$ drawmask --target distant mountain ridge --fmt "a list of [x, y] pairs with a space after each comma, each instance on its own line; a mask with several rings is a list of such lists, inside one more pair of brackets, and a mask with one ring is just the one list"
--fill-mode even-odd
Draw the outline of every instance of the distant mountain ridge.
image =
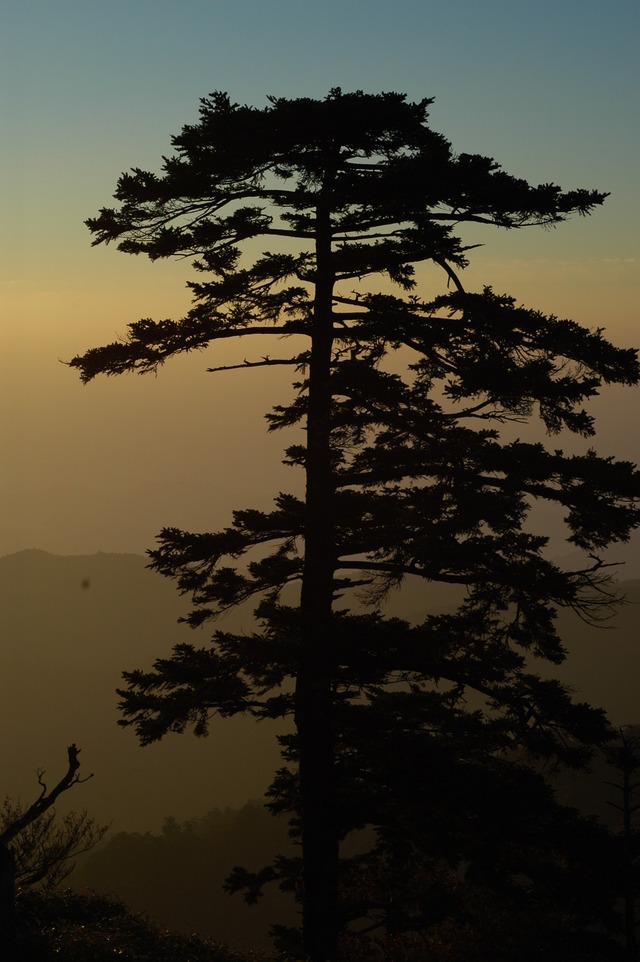
[[190, 734], [170, 736], [160, 743], [141, 750], [132, 731], [118, 727], [116, 687], [122, 685], [122, 670], [149, 667], [155, 658], [168, 654], [181, 639], [205, 645], [209, 634], [176, 624], [178, 617], [188, 611], [189, 600], [180, 596], [172, 582], [149, 570], [145, 556], [114, 554], [60, 556], [32, 549], [0, 557], [0, 724], [5, 735], [3, 739], [1, 793], [28, 801], [37, 796], [36, 768], [45, 768], [51, 781], [61, 776], [66, 767], [66, 748], [72, 741], [80, 745], [84, 774], [95, 773], [94, 779], [70, 792], [64, 802], [73, 808], [87, 808], [96, 818], [114, 822], [114, 830], [144, 830], [158, 828], [167, 814], [185, 819], [215, 807], [236, 806], [263, 793], [279, 760], [273, 726], [244, 719], [225, 719], [213, 725], [211, 737], [199, 740]]

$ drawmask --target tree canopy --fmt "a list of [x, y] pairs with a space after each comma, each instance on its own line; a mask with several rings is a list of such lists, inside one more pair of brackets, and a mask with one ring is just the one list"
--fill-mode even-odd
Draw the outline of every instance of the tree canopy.
[[[87, 221], [96, 244], [114, 242], [126, 253], [194, 258], [193, 306], [182, 320], [137, 320], [122, 341], [90, 350], [70, 362], [86, 383], [99, 374], [154, 371], [174, 354], [213, 347], [222, 339], [255, 337], [256, 355], [235, 366], [214, 362], [209, 371], [277, 365], [294, 368], [294, 396], [268, 413], [269, 429], [297, 429], [284, 462], [305, 472], [304, 496], [280, 492], [271, 511], [237, 510], [227, 529], [206, 534], [163, 528], [150, 563], [192, 597], [191, 625], [198, 626], [229, 608], [253, 601], [255, 625], [242, 635], [216, 630], [206, 648], [183, 644], [148, 670], [127, 671], [121, 697], [122, 723], [134, 725], [143, 744], [190, 726], [205, 735], [212, 715], [294, 716], [295, 736], [282, 738], [286, 764], [271, 789], [274, 808], [288, 810], [301, 837], [304, 950], [314, 962], [337, 958], [338, 929], [347, 921], [338, 904], [340, 840], [356, 827], [374, 825], [381, 845], [408, 799], [396, 763], [404, 754], [421, 782], [442, 778], [443, 809], [455, 812], [461, 770], [455, 758], [504, 778], [498, 759], [515, 752], [578, 764], [609, 734], [603, 712], [577, 702], [559, 682], [540, 677], [533, 659], [559, 664], [566, 656], [554, 622], [560, 605], [591, 619], [616, 600], [602, 582], [602, 550], [627, 538], [638, 523], [639, 473], [627, 462], [509, 437], [508, 426], [539, 419], [543, 435], [593, 436], [596, 427], [586, 405], [606, 383], [638, 384], [637, 352], [612, 346], [600, 331], [530, 309], [491, 288], [467, 292], [461, 278], [471, 248], [462, 237], [466, 223], [509, 229], [558, 224], [573, 214], [589, 214], [605, 200], [603, 192], [530, 184], [505, 172], [489, 157], [454, 153], [447, 140], [428, 126], [429, 99], [410, 104], [404, 95], [333, 91], [324, 100], [271, 98], [264, 109], [237, 105], [221, 92], [202, 100], [198, 124], [184, 126], [159, 174], [136, 169], [120, 177], [115, 196], [118, 205]], [[385, 616], [384, 603], [391, 589], [414, 580], [460, 587], [460, 604], [450, 613], [428, 614], [419, 625]], [[531, 529], [531, 508], [542, 501], [562, 510], [566, 536], [585, 556], [579, 570], [563, 571], [548, 558], [548, 539]], [[471, 857], [472, 837], [460, 841], [453, 816], [441, 839], [452, 865]], [[441, 268], [445, 289], [421, 298], [423, 262]], [[263, 348], [267, 337], [277, 338], [275, 354]]]

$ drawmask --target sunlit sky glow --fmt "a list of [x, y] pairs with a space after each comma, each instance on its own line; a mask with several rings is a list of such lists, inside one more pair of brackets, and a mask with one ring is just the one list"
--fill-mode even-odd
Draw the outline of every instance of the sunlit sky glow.
[[[0, 555], [32, 546], [60, 553], [145, 550], [166, 523], [200, 530], [226, 525], [231, 508], [268, 503], [272, 494], [293, 481], [279, 463], [282, 438], [265, 436], [262, 413], [288, 393], [283, 372], [214, 376], [203, 373], [216, 359], [200, 355], [174, 360], [154, 377], [101, 380], [85, 387], [58, 361], [110, 340], [140, 316], [177, 317], [190, 303], [183, 283], [192, 275], [187, 262], [153, 264], [104, 247], [92, 248], [84, 220], [109, 203], [119, 173], [135, 165], [157, 170], [174, 133], [196, 118], [199, 98], [216, 89], [228, 90], [234, 100], [264, 106], [266, 94], [323, 97], [330, 88], [403, 91], [411, 98], [433, 97], [432, 126], [449, 137], [455, 149], [492, 155], [509, 172], [533, 181], [611, 191], [611, 198], [588, 219], [577, 218], [553, 231], [483, 232], [465, 279], [470, 289], [488, 283], [532, 307], [604, 328], [616, 344], [640, 345], [638, 330], [640, 188], [639, 184], [640, 132], [638, 122], [640, 7], [636, 1], [540, 0], [536, 3], [408, 0], [326, 0], [321, 4], [297, 0], [171, 0], [7, 0], [0, 15], [1, 126], [0, 361], [2, 472], [0, 476]], [[603, 449], [638, 461], [637, 393], [616, 391], [601, 401]]]

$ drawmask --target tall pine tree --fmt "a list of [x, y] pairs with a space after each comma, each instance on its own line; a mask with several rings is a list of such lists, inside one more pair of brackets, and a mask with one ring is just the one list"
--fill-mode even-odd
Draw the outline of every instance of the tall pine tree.
[[[248, 338], [261, 346], [240, 368], [290, 364], [296, 370], [295, 397], [269, 414], [271, 429], [302, 427], [305, 441], [287, 447], [286, 462], [305, 471], [305, 495], [278, 494], [272, 511], [240, 510], [225, 531], [195, 534], [164, 528], [150, 562], [194, 599], [188, 622], [197, 626], [222, 611], [253, 600], [257, 622], [252, 634], [215, 633], [208, 648], [182, 645], [148, 671], [128, 671], [122, 697], [123, 724], [134, 724], [143, 744], [190, 725], [203, 735], [213, 713], [295, 718], [295, 737], [284, 748], [296, 771], [293, 784], [284, 771], [274, 787], [276, 806], [292, 809], [302, 837], [303, 950], [315, 962], [337, 959], [339, 841], [361, 823], [388, 827], [402, 780], [369, 749], [372, 739], [393, 743], [395, 757], [424, 765], [425, 781], [435, 780], [440, 753], [455, 743], [458, 757], [479, 763], [518, 748], [539, 756], [578, 761], [607, 733], [603, 713], [572, 702], [567, 689], [534, 673], [532, 657], [559, 664], [565, 654], [554, 625], [557, 606], [568, 606], [591, 618], [609, 598], [599, 583], [600, 554], [611, 542], [625, 541], [638, 521], [639, 477], [630, 463], [508, 438], [503, 426], [539, 417], [547, 434], [594, 435], [593, 420], [583, 406], [606, 383], [637, 384], [640, 372], [635, 351], [615, 348], [597, 331], [523, 307], [490, 289], [468, 293], [460, 278], [469, 253], [458, 230], [470, 223], [507, 229], [558, 224], [574, 213], [588, 214], [607, 197], [602, 192], [529, 185], [484, 156], [453, 153], [449, 142], [427, 126], [428, 100], [410, 104], [403, 95], [333, 91], [324, 100], [271, 98], [264, 110], [235, 104], [220, 92], [202, 100], [198, 124], [184, 127], [159, 175], [137, 169], [119, 178], [116, 206], [87, 221], [96, 244], [115, 241], [124, 253], [194, 257], [193, 307], [183, 319], [133, 322], [125, 339], [72, 359], [85, 383], [98, 374], [154, 371], [173, 354], [209, 347], [226, 338]], [[384, 598], [393, 587], [418, 579], [460, 587], [461, 601], [455, 613], [430, 615], [418, 626], [383, 616]], [[551, 502], [563, 509], [568, 540], [585, 553], [579, 571], [563, 572], [545, 554], [547, 540], [527, 527], [534, 503]], [[420, 298], [415, 266], [426, 261], [442, 268], [447, 293]], [[277, 339], [276, 355], [263, 348], [268, 337]]]

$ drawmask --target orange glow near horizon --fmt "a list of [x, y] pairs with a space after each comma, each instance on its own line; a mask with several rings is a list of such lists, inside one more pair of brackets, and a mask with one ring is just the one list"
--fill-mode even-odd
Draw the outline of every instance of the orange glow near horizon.
[[[502, 3], [466, 4], [463, 19], [456, 4], [411, 4], [411, 17], [399, 17], [394, 5], [377, 1], [339, 5], [340, 31], [324, 5], [264, 4], [197, 4], [197, 19], [186, 18], [179, 5], [159, 4], [151, 19], [128, 4], [92, 4], [91, 15], [60, 17], [56, 4], [37, 1], [7, 6], [0, 32], [0, 64], [10, 96], [3, 104], [2, 204], [5, 229], [0, 240], [0, 439], [5, 467], [0, 482], [0, 554], [31, 546], [66, 553], [102, 550], [144, 550], [165, 522], [207, 527], [225, 524], [236, 500], [267, 499], [279, 486], [293, 483], [279, 462], [283, 438], [265, 435], [264, 412], [290, 390], [286, 370], [206, 375], [215, 351], [172, 360], [155, 377], [104, 379], [84, 387], [60, 361], [114, 340], [140, 317], [181, 317], [191, 305], [185, 283], [194, 275], [188, 261], [155, 263], [119, 253], [114, 246], [93, 248], [84, 220], [110, 205], [119, 173], [134, 166], [158, 171], [175, 133], [197, 119], [198, 99], [213, 90], [228, 90], [233, 100], [264, 107], [267, 95], [324, 97], [329, 89], [405, 91], [412, 101], [431, 96], [430, 123], [451, 141], [453, 149], [493, 156], [509, 173], [529, 180], [612, 192], [590, 218], [572, 218], [554, 230], [495, 231], [478, 227], [463, 242], [486, 245], [470, 252], [464, 281], [469, 290], [489, 285], [526, 306], [603, 330], [617, 346], [640, 345], [637, 310], [640, 276], [637, 237], [640, 202], [636, 111], [638, 7], [626, 2], [604, 12], [596, 3], [580, 10], [580, 32], [575, 30], [575, 10], [544, 0], [530, 9]], [[624, 392], [602, 392], [604, 442], [621, 455], [639, 461], [637, 405], [620, 400]], [[446, 280], [420, 268], [417, 295], [429, 297], [446, 289]], [[246, 348], [216, 347], [218, 357], [233, 357]], [[456, 35], [455, 70], [446, 38]]]

